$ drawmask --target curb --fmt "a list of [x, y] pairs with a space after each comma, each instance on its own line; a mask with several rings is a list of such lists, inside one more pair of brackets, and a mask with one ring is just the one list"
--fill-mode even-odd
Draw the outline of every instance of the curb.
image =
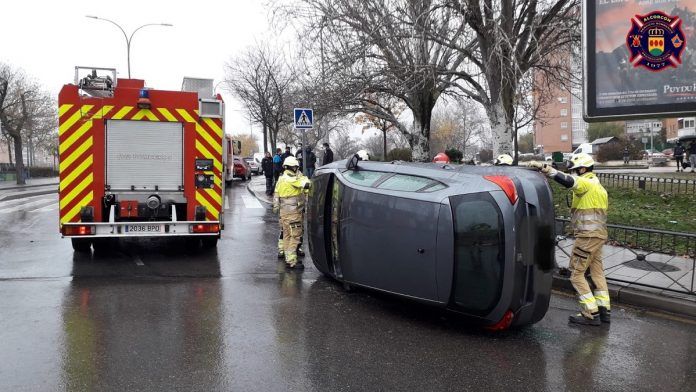
[[0, 201], [7, 201], [19, 199], [23, 198], [49, 194], [58, 193], [58, 189], [52, 189], [50, 190], [38, 191], [16, 194], [12, 194], [8, 195], [5, 197], [0, 197]]
[[0, 187], [0, 191], [21, 189], [32, 188], [50, 186], [57, 186], [60, 184], [56, 182], [56, 183], [37, 184], [35, 185], [20, 185], [9, 187]]
[[270, 206], [272, 206], [272, 203], [267, 200], [263, 197], [259, 196], [256, 192], [252, 190], [250, 186], [251, 185], [250, 183], [246, 185], [246, 187], [249, 193], [251, 193], [255, 198], [261, 202]]
[[[611, 300], [617, 303], [630, 306], [649, 309], [681, 316], [696, 318], [696, 302], [677, 298], [663, 296], [633, 288], [609, 284], [608, 286]], [[568, 278], [554, 274], [552, 287], [558, 290], [573, 293], [575, 292]]]

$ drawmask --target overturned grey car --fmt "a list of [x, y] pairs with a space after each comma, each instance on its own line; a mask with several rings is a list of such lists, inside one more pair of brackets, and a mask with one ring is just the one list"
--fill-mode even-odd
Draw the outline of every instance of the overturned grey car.
[[551, 191], [544, 177], [533, 171], [511, 167], [485, 167], [355, 161], [338, 161], [316, 170], [307, 207], [309, 248], [315, 265], [322, 273], [348, 285], [360, 286], [392, 293], [451, 310], [491, 329], [499, 329], [535, 323], [543, 318], [549, 305], [554, 257], [554, 213]]

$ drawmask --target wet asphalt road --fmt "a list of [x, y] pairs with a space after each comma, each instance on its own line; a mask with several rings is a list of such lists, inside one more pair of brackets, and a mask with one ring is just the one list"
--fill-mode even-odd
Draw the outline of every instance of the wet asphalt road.
[[111, 251], [90, 256], [74, 256], [69, 242], [57, 236], [56, 195], [34, 199], [27, 209], [0, 203], [0, 391], [42, 391], [65, 390], [90, 391], [238, 391], [446, 390], [535, 391], [657, 391], [696, 390], [696, 324], [615, 307], [612, 327], [568, 327], [567, 316], [576, 306], [572, 299], [554, 295], [549, 313], [539, 324], [520, 330], [494, 334], [471, 329], [450, 315], [363, 289], [349, 294], [309, 266], [303, 273], [287, 272], [275, 257], [277, 219], [252, 199], [242, 184], [236, 183], [228, 192], [227, 228], [216, 250], [205, 253], [188, 251], [182, 244], [169, 241], [130, 241]]

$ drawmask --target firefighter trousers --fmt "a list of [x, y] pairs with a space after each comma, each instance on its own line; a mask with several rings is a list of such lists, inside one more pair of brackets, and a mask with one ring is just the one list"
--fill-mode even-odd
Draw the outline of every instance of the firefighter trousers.
[[302, 240], [303, 232], [303, 213], [299, 212], [285, 213], [281, 212], [280, 221], [282, 229], [282, 237], [283, 249], [286, 263], [293, 266], [297, 263], [297, 249]]
[[[570, 261], [570, 266], [571, 275], [570, 280], [578, 295], [580, 306], [583, 314], [589, 317], [593, 313], [597, 313], [599, 305], [608, 309], [610, 309], [610, 303], [609, 294], [603, 267], [602, 256], [602, 249], [606, 239], [589, 237], [577, 237], [572, 250]], [[588, 269], [593, 283], [596, 291], [592, 291], [585, 275]]]

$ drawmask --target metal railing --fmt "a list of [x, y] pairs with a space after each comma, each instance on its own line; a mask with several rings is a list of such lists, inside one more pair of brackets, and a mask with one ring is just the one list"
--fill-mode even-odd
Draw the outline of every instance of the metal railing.
[[[621, 250], [610, 254], [603, 254], [604, 268], [607, 280], [624, 284], [636, 285], [654, 289], [696, 296], [696, 286], [694, 270], [696, 269], [696, 234], [675, 232], [610, 224], [608, 228], [608, 237], [607, 245], [621, 248]], [[569, 234], [570, 219], [556, 218], [556, 235], [562, 240]], [[558, 244], [558, 248], [570, 259], [570, 250]], [[621, 268], [630, 268], [629, 272], [621, 272]], [[635, 271], [645, 271], [644, 276]]]
[[696, 194], [696, 176], [694, 180], [688, 179], [665, 178], [625, 174], [607, 173], [596, 173], [601, 182], [605, 186], [631, 188], [649, 190], [660, 192], [692, 194]]

